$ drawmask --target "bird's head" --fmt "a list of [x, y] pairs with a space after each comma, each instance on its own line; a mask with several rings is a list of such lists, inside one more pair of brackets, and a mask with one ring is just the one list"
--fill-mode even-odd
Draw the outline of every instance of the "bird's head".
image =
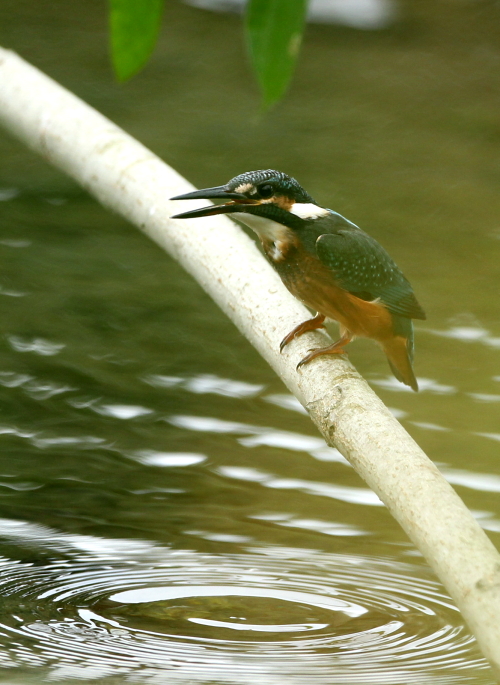
[[263, 220], [277, 223], [290, 228], [294, 228], [305, 220], [312, 220], [324, 215], [330, 211], [318, 206], [313, 199], [299, 184], [295, 179], [279, 171], [273, 170], [249, 171], [237, 176], [224, 185], [192, 192], [174, 197], [172, 200], [207, 199], [216, 200], [227, 200], [222, 204], [209, 206], [175, 215], [171, 218], [195, 218], [223, 214], [235, 214], [235, 218], [247, 224], [259, 233]]

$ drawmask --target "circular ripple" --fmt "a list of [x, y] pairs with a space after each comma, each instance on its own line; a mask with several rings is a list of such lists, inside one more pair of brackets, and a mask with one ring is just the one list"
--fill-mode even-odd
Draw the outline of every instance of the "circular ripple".
[[352, 685], [375, 683], [410, 684], [492, 683], [487, 667], [454, 607], [433, 581], [422, 579], [422, 568], [362, 557], [326, 555], [304, 551], [265, 550], [262, 554], [216, 556], [184, 552], [167, 552], [153, 564], [130, 564], [92, 566], [67, 561], [36, 568], [8, 563], [4, 566], [2, 615], [10, 617], [0, 627], [0, 663], [50, 667], [50, 678], [96, 679], [108, 676], [123, 676], [127, 682], [156, 683], [172, 682], [242, 684], [264, 682], [268, 685], [325, 683]]

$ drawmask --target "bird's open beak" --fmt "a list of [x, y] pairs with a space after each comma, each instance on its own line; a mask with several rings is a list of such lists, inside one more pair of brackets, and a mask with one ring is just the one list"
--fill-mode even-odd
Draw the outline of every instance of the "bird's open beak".
[[255, 204], [256, 201], [250, 200], [243, 194], [228, 191], [225, 186], [220, 186], [211, 188], [194, 191], [189, 193], [173, 197], [172, 200], [209, 199], [220, 200], [230, 200], [230, 202], [218, 205], [211, 205], [207, 207], [197, 209], [175, 215], [171, 217], [176, 219], [195, 218], [210, 216], [220, 214], [244, 211], [244, 205]]

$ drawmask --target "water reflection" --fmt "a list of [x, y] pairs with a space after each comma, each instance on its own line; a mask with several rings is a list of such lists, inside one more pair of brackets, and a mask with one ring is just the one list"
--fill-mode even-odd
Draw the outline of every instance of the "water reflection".
[[268, 395], [263, 398], [265, 401], [288, 410], [295, 411], [302, 414], [307, 415], [307, 411], [302, 405], [296, 397], [290, 394], [271, 394], [273, 395]]
[[383, 504], [375, 493], [367, 488], [360, 488], [294, 479], [279, 478], [253, 468], [227, 466], [218, 468], [219, 473], [227, 477], [260, 483], [266, 487], [275, 489], [294, 490], [308, 494], [333, 498], [344, 502], [375, 506], [383, 506]]
[[442, 432], [447, 432], [451, 430], [448, 428], [434, 423], [428, 422], [411, 421], [410, 423], [416, 426], [425, 430], [428, 430]]
[[500, 394], [477, 393], [468, 393], [470, 397], [480, 402], [500, 402]]
[[[377, 30], [386, 29], [394, 23], [399, 15], [399, 7], [396, 0], [311, 0], [308, 7], [307, 16], [307, 21], [311, 22], [329, 24], [339, 24], [363, 30]], [[220, 12], [242, 12], [245, 4], [245, 0], [183, 0], [188, 4], [200, 8]]]
[[272, 428], [225, 421], [212, 417], [204, 417], [180, 415], [170, 417], [166, 420], [173, 425], [195, 431], [234, 434], [250, 434], [251, 437], [244, 437], [238, 438], [238, 443], [246, 447], [268, 446], [303, 452], [307, 452], [312, 456], [320, 461], [330, 461], [350, 465], [336, 448], [328, 446], [322, 438], [297, 433], [289, 431], [282, 431]]
[[492, 336], [490, 332], [480, 327], [464, 326], [456, 326], [449, 329], [441, 331], [432, 329], [426, 329], [427, 332], [437, 336], [459, 340], [463, 342], [480, 342], [494, 349], [500, 349], [500, 337]]
[[186, 378], [157, 375], [150, 376], [143, 379], [148, 383], [156, 387], [171, 387], [178, 386], [188, 391], [198, 394], [215, 394], [228, 397], [242, 398], [256, 396], [263, 390], [264, 386], [247, 383], [230, 379], [221, 378], [212, 374], [202, 374], [190, 378]]
[[[96, 680], [104, 676], [118, 675], [128, 682], [157, 683], [163, 682], [202, 683], [222, 682], [237, 685], [265, 681], [276, 685], [316, 683], [356, 684], [360, 682], [459, 684], [473, 677], [475, 683], [490, 683], [487, 669], [454, 607], [433, 581], [424, 579], [420, 568], [375, 558], [279, 548], [249, 549], [244, 555], [212, 554], [170, 550], [138, 540], [118, 541], [66, 535], [50, 529], [12, 521], [2, 521], [4, 535], [42, 551], [45, 546], [62, 557], [37, 565], [1, 561], [0, 580], [3, 590], [0, 642], [0, 662], [7, 668], [23, 667], [44, 669], [49, 680], [79, 679]], [[85, 551], [85, 561], [79, 561], [80, 552]]]
[[152, 450], [139, 450], [129, 456], [144, 465], [162, 467], [178, 467], [189, 466], [203, 462], [207, 458], [204, 454], [190, 453], [157, 452]]
[[42, 338], [38, 338], [29, 339], [14, 335], [8, 336], [8, 340], [12, 347], [17, 352], [31, 352], [43, 356], [51, 356], [59, 354], [61, 350], [65, 347], [65, 344], [53, 342]]
[[280, 513], [272, 513], [270, 514], [262, 514], [253, 516], [255, 519], [269, 522], [281, 526], [291, 528], [296, 528], [313, 531], [319, 533], [334, 536], [357, 536], [370, 534], [368, 532], [356, 526], [338, 522], [328, 521], [324, 521], [316, 519], [294, 517], [292, 514]]
[[476, 435], [487, 438], [491, 440], [498, 441], [500, 441], [500, 433], [495, 433], [477, 432]]
[[128, 420], [147, 415], [152, 413], [152, 410], [142, 406], [137, 406], [117, 404], [100, 404], [92, 403], [91, 408], [98, 413], [107, 416], [124, 420]]
[[[433, 379], [425, 378], [418, 376], [419, 391], [441, 395], [447, 395], [456, 393], [458, 389], [452, 386], [443, 384]], [[379, 387], [392, 392], [412, 392], [411, 388], [400, 383], [393, 376], [387, 376], [386, 378], [380, 379], [370, 379], [370, 382]]]
[[[0, 201], [8, 201], [13, 199], [19, 195], [20, 193], [19, 189], [15, 188], [0, 188]], [[9, 242], [2, 241], [2, 244], [9, 244]], [[13, 244], [15, 245], [10, 244], [10, 246], [15, 247], [19, 245]], [[20, 245], [23, 246], [25, 245]]]

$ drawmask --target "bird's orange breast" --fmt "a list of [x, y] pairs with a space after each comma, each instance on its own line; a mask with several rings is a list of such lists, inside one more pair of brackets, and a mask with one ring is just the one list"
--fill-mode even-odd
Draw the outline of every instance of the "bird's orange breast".
[[366, 301], [346, 291], [337, 283], [334, 273], [307, 251], [298, 242], [289, 246], [281, 261], [274, 261], [274, 266], [288, 290], [310, 308], [338, 322], [355, 336], [367, 337], [383, 342], [394, 335], [391, 315], [385, 306], [375, 301]]

